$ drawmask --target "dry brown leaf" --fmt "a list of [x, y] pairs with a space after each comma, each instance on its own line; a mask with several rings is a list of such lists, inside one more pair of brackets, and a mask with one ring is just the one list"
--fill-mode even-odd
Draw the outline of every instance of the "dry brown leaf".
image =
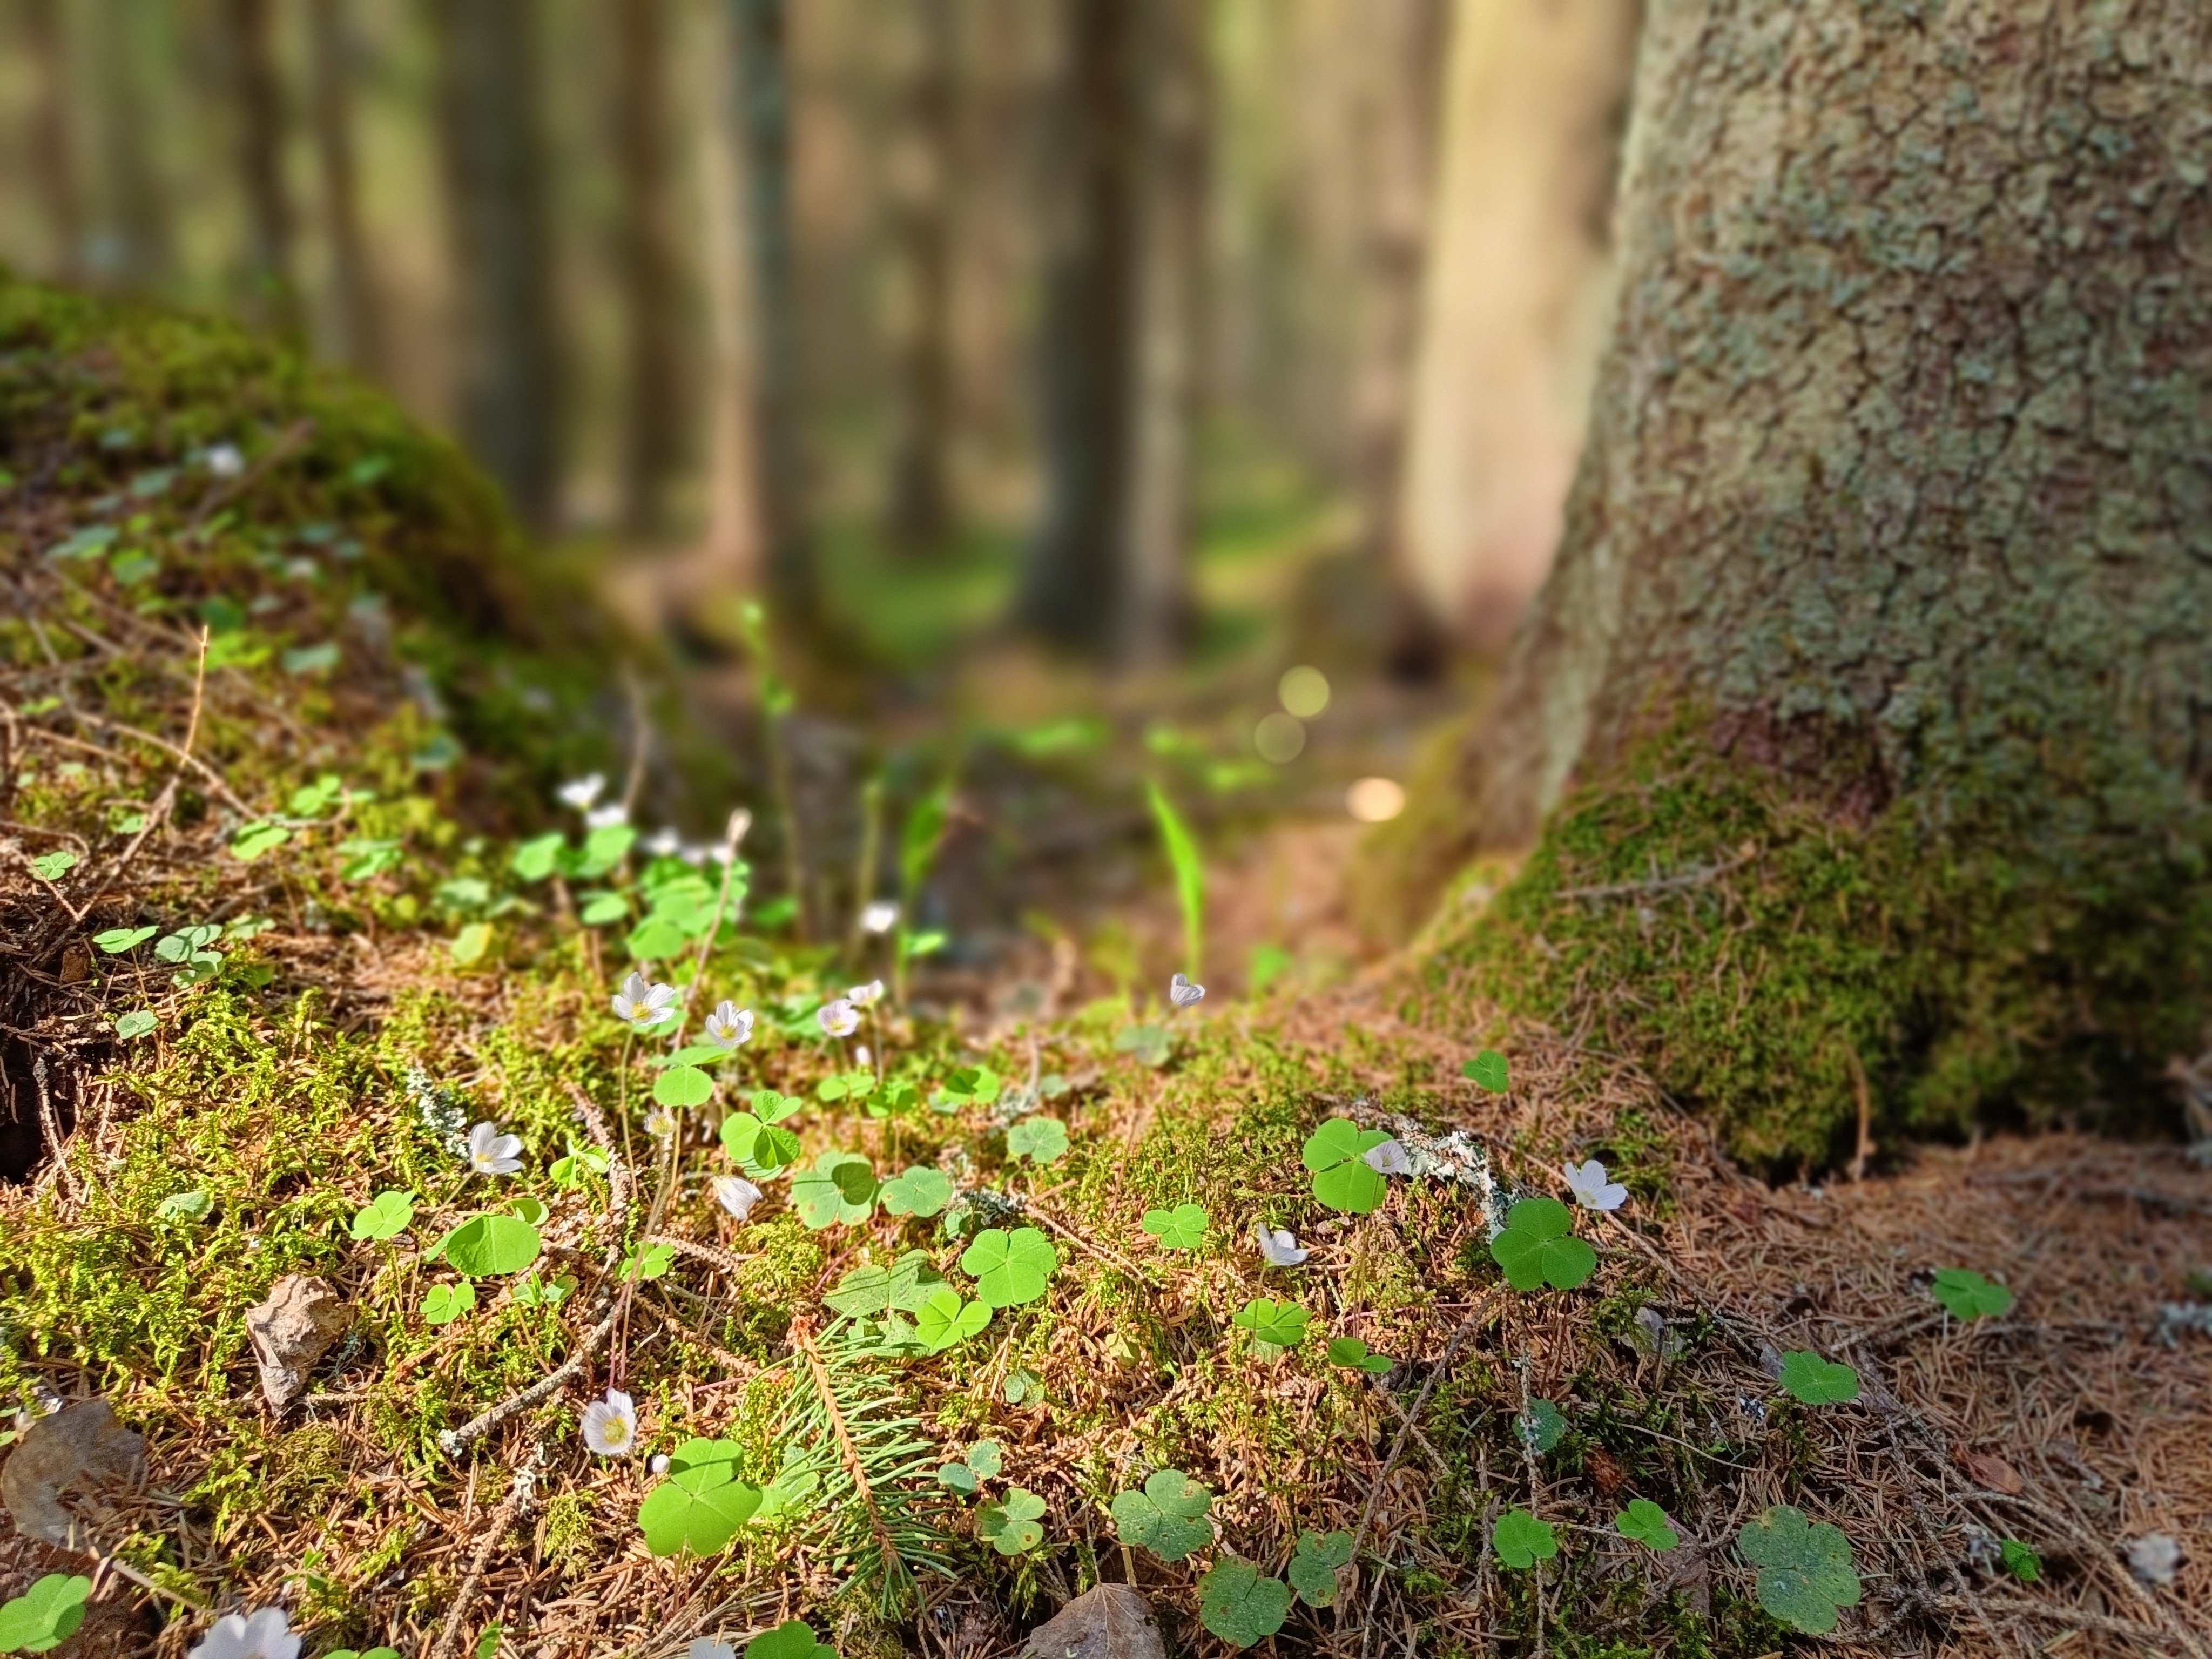
[[1993, 1453], [1974, 1451], [1962, 1445], [1954, 1449], [1954, 1459], [1978, 1486], [2008, 1496], [2020, 1496], [2024, 1491], [2023, 1478], [2005, 1459]]
[[120, 1427], [112, 1406], [102, 1399], [79, 1401], [31, 1423], [0, 1469], [0, 1493], [20, 1532], [52, 1544], [70, 1543], [73, 1521], [58, 1499], [64, 1490], [129, 1481], [136, 1478], [143, 1455], [143, 1437]]
[[258, 1363], [263, 1389], [272, 1407], [281, 1412], [302, 1391], [313, 1366], [352, 1321], [352, 1311], [329, 1281], [316, 1276], [294, 1274], [277, 1280], [265, 1302], [246, 1312], [246, 1323]]
[[1126, 1583], [1101, 1583], [1067, 1603], [1049, 1620], [1031, 1633], [1023, 1659], [1165, 1659], [1164, 1644], [1147, 1598]]

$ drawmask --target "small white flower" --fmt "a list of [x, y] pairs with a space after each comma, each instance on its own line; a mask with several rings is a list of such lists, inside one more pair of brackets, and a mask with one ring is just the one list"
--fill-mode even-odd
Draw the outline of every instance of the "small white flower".
[[671, 1459], [667, 1454], [656, 1454], [649, 1461], [649, 1471], [656, 1476], [666, 1474], [671, 1465]]
[[234, 444], [225, 442], [215, 445], [206, 451], [204, 459], [209, 471], [218, 477], [229, 478], [238, 477], [244, 470], [244, 459], [241, 451]]
[[298, 1659], [302, 1638], [289, 1632], [288, 1616], [281, 1608], [265, 1608], [246, 1615], [230, 1613], [219, 1619], [205, 1638], [190, 1650], [189, 1659]]
[[1570, 1164], [1562, 1168], [1566, 1181], [1578, 1201], [1590, 1208], [1607, 1212], [1620, 1208], [1627, 1200], [1628, 1192], [1625, 1186], [1609, 1182], [1608, 1174], [1601, 1162], [1594, 1158], [1579, 1166]]
[[847, 993], [847, 1000], [858, 1007], [868, 1007], [876, 1003], [883, 995], [884, 988], [883, 981], [878, 979], [863, 985], [849, 988]]
[[629, 817], [629, 809], [620, 802], [613, 802], [605, 806], [587, 811], [585, 819], [587, 829], [595, 830], [627, 823]]
[[1410, 1158], [1401, 1142], [1393, 1137], [1369, 1149], [1363, 1155], [1363, 1159], [1370, 1169], [1386, 1176], [1410, 1174], [1412, 1167]]
[[612, 1008], [618, 1017], [641, 1030], [656, 1026], [672, 1015], [678, 994], [674, 986], [647, 981], [642, 975], [634, 971], [627, 976], [621, 989], [612, 998]]
[[859, 1067], [866, 1068], [872, 1066], [873, 1058], [871, 1048], [866, 1043], [856, 1045], [854, 1051], [854, 1064]]
[[900, 915], [900, 906], [894, 901], [878, 900], [868, 903], [863, 908], [860, 916], [860, 925], [864, 932], [872, 935], [886, 934], [896, 923]]
[[558, 799], [580, 812], [590, 811], [604, 789], [605, 781], [603, 775], [595, 773], [561, 785], [556, 793]]
[[741, 1222], [749, 1218], [750, 1210], [763, 1197], [763, 1190], [741, 1176], [726, 1175], [714, 1176], [710, 1183], [716, 1200], [730, 1213]]
[[693, 1640], [687, 1648], [686, 1659], [737, 1659], [737, 1650], [729, 1644], [712, 1638], [702, 1637]]
[[726, 1049], [733, 1049], [749, 1041], [754, 1024], [754, 1015], [750, 1009], [740, 1009], [730, 1000], [723, 1000], [708, 1016], [704, 1023], [705, 1034], [710, 1041]]
[[1171, 978], [1169, 994], [1171, 1005], [1176, 1008], [1189, 1006], [1202, 1000], [1206, 994], [1205, 987], [1189, 981], [1182, 973], [1177, 972]]
[[715, 857], [722, 849], [716, 846], [705, 843], [687, 843], [678, 848], [677, 856], [686, 864], [695, 868], [702, 867], [712, 858]]
[[472, 1171], [480, 1175], [501, 1176], [514, 1174], [521, 1168], [520, 1155], [524, 1146], [519, 1136], [498, 1133], [495, 1124], [489, 1121], [476, 1122], [470, 1133], [468, 1142], [468, 1162]]
[[1259, 1250], [1270, 1265], [1280, 1267], [1294, 1267], [1301, 1264], [1309, 1257], [1310, 1250], [1298, 1247], [1292, 1233], [1285, 1229], [1270, 1230], [1263, 1223], [1256, 1226]]
[[826, 1003], [817, 1011], [817, 1018], [821, 1030], [830, 1036], [841, 1038], [849, 1036], [859, 1027], [860, 1017], [852, 1002], [845, 999], [837, 999]]
[[674, 1112], [667, 1107], [657, 1104], [647, 1114], [644, 1124], [647, 1133], [656, 1139], [664, 1139], [671, 1138], [678, 1132], [678, 1123]]
[[602, 1456], [623, 1455], [633, 1449], [639, 1429], [633, 1398], [628, 1394], [611, 1388], [603, 1400], [592, 1401], [583, 1413], [581, 1434], [589, 1449]]
[[2141, 1582], [2152, 1586], [2168, 1586], [2173, 1584], [2183, 1558], [2179, 1542], [2171, 1534], [2153, 1532], [2129, 1542], [2126, 1553], [2130, 1571]]
[[681, 837], [674, 829], [665, 827], [645, 838], [641, 844], [648, 854], [657, 857], [672, 857], [678, 855], [683, 845]]

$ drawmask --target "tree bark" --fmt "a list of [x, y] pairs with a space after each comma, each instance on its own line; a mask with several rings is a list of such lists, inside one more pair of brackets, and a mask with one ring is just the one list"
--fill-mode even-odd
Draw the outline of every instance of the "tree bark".
[[383, 380], [387, 368], [381, 311], [362, 224], [353, 129], [353, 73], [344, 0], [307, 0], [307, 24], [313, 96], [313, 122], [331, 271], [331, 305], [337, 360], [374, 379]]
[[1193, 480], [1206, 305], [1206, 227], [1211, 112], [1205, 0], [1130, 0], [1142, 31], [1137, 142], [1141, 145], [1137, 204], [1135, 362], [1131, 400], [1126, 534], [1121, 570], [1117, 655], [1127, 665], [1143, 667], [1170, 660], [1185, 643], [1193, 622], [1188, 557], [1194, 527]]
[[[1841, 0], [1653, 0], [1646, 23], [1624, 176], [1622, 289], [1559, 556], [1464, 763], [1463, 851], [1543, 842], [1499, 908], [1532, 948], [1522, 966], [1644, 964], [1601, 1017], [1660, 1054], [1662, 1081], [1709, 1097], [1797, 1081], [1743, 1137], [1764, 1155], [1819, 1155], [1861, 1066], [1907, 1121], [1954, 1124], [1996, 1103], [2022, 1112], [2155, 1106], [2168, 1054], [2195, 1052], [2212, 969], [2212, 837], [2203, 799], [2212, 766], [2212, 192], [2206, 188], [2212, 22], [2195, 0], [2137, 0], [2093, 9], [2049, 0], [1981, 0], [1912, 11]], [[1755, 1075], [1715, 1050], [1765, 1054]]]
[[744, 159], [745, 251], [750, 264], [752, 429], [757, 457], [754, 476], [768, 593], [780, 626], [807, 633], [821, 626], [820, 601], [806, 514], [799, 376], [799, 332], [791, 194], [791, 85], [785, 0], [728, 0], [731, 46], [735, 53], [735, 124]]
[[1045, 497], [1042, 515], [1029, 547], [1017, 611], [1021, 622], [1049, 641], [1100, 655], [1111, 649], [1121, 600], [1120, 566], [1127, 526], [1129, 391], [1137, 301], [1133, 246], [1135, 234], [1136, 8], [1127, 0], [1066, 0], [1064, 84], [1055, 112], [1054, 216], [1048, 227], [1042, 312], [1038, 339]]
[[444, 156], [458, 295], [458, 337], [463, 359], [462, 428], [467, 447], [502, 487], [519, 519], [540, 534], [553, 528], [558, 510], [561, 410], [543, 137], [539, 109], [538, 20], [533, 0], [435, 0], [434, 13], [441, 37]]
[[71, 84], [58, 0], [25, 0], [21, 26], [36, 83], [30, 135], [33, 183], [54, 243], [53, 275], [60, 282], [76, 281], [79, 274], [84, 240], [84, 211], [70, 118]]
[[295, 217], [283, 173], [286, 123], [283, 88], [275, 58], [271, 0], [222, 0], [221, 17], [232, 96], [234, 153], [239, 179], [247, 207], [246, 272], [250, 307], [278, 337], [296, 343], [301, 336], [301, 316], [293, 273]]
[[618, 191], [617, 260], [625, 335], [625, 400], [620, 488], [622, 522], [631, 534], [652, 538], [666, 531], [669, 493], [683, 468], [687, 416], [682, 363], [682, 282], [673, 218], [669, 58], [670, 0], [613, 0], [608, 17], [614, 45], [612, 146]]
[[941, 546], [953, 527], [951, 462], [954, 415], [952, 398], [951, 267], [958, 167], [956, 73], [957, 45], [954, 0], [910, 0], [905, 16], [908, 55], [900, 87], [898, 128], [890, 149], [888, 196], [897, 289], [894, 335], [896, 417], [886, 520], [890, 543], [909, 552], [927, 552]]
[[174, 246], [167, 192], [149, 146], [146, 88], [142, 54], [155, 21], [144, 0], [91, 0], [86, 35], [93, 58], [94, 103], [98, 140], [101, 210], [86, 261], [88, 275], [125, 290], [151, 290], [167, 280], [174, 264]]

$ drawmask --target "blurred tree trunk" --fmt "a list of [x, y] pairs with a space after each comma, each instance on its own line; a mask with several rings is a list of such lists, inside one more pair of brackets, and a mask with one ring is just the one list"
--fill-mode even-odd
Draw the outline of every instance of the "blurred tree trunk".
[[301, 315], [293, 272], [295, 218], [283, 174], [286, 125], [283, 92], [275, 58], [271, 0], [222, 0], [219, 13], [230, 90], [235, 161], [247, 209], [246, 272], [252, 307], [265, 327], [283, 339], [297, 342], [301, 336]]
[[950, 477], [952, 431], [951, 279], [957, 160], [956, 0], [908, 0], [903, 32], [909, 53], [899, 91], [898, 127], [890, 150], [888, 190], [898, 292], [894, 331], [896, 425], [888, 495], [887, 532], [893, 544], [913, 552], [939, 548], [954, 526]]
[[351, 48], [347, 29], [345, 0], [307, 0], [307, 17], [313, 97], [313, 120], [331, 270], [331, 304], [339, 361], [374, 379], [382, 379], [386, 367], [382, 319], [362, 225], [352, 121]]
[[81, 267], [84, 235], [84, 215], [70, 118], [71, 85], [58, 0], [23, 0], [22, 29], [36, 88], [30, 135], [34, 187], [54, 241], [53, 277], [64, 283], [76, 280]]
[[1129, 0], [1066, 0], [1063, 82], [1055, 109], [1039, 354], [1044, 499], [1042, 520], [1030, 542], [1017, 611], [1019, 620], [1046, 639], [1073, 648], [1102, 654], [1112, 647], [1120, 601], [1119, 568], [1127, 525], [1129, 399], [1135, 317], [1137, 6]]
[[1193, 481], [1207, 272], [1206, 230], [1211, 106], [1206, 0], [1128, 0], [1139, 21], [1136, 143], [1139, 146], [1136, 311], [1126, 531], [1121, 576], [1117, 655], [1132, 666], [1156, 664], [1174, 657], [1187, 639], [1192, 618], [1188, 556], [1194, 527]]
[[759, 447], [754, 437], [755, 319], [741, 209], [743, 189], [736, 118], [738, 106], [736, 54], [728, 40], [732, 21], [723, 12], [686, 12], [679, 16], [697, 46], [691, 56], [702, 118], [696, 123], [696, 166], [713, 354], [708, 384], [707, 523], [697, 561], [707, 581], [725, 591], [753, 591], [759, 584], [765, 543], [757, 484]]
[[1361, 343], [1353, 410], [1353, 473], [1362, 504], [1364, 562], [1388, 582], [1393, 597], [1386, 665], [1398, 678], [1425, 679], [1441, 669], [1444, 646], [1442, 632], [1421, 600], [1404, 545], [1400, 512], [1413, 370], [1430, 234], [1439, 120], [1451, 11], [1448, 0], [1371, 0], [1373, 23], [1387, 35], [1386, 79], [1375, 102], [1369, 138], [1369, 217], [1366, 228]]
[[735, 125], [743, 160], [744, 239], [751, 303], [750, 418], [756, 459], [754, 477], [768, 595], [778, 625], [805, 634], [819, 629], [820, 599], [806, 516], [799, 374], [799, 330], [792, 205], [791, 89], [785, 0], [728, 0], [730, 46], [734, 53]]
[[553, 528], [558, 510], [560, 405], [543, 137], [539, 111], [538, 16], [535, 0], [434, 0], [441, 52], [441, 122], [463, 370], [461, 424], [466, 445], [503, 488], [518, 518], [541, 535]]
[[149, 142], [147, 86], [142, 60], [151, 24], [149, 0], [88, 0], [85, 38], [90, 46], [102, 209], [86, 262], [88, 276], [127, 289], [151, 289], [167, 280], [173, 266], [174, 249], [168, 197], [155, 166]]
[[620, 488], [622, 522], [632, 535], [657, 538], [667, 528], [667, 496], [684, 465], [687, 418], [683, 368], [682, 285], [673, 217], [669, 58], [670, 0], [610, 0], [613, 51], [612, 147], [618, 189], [617, 246], [625, 335], [626, 381]]

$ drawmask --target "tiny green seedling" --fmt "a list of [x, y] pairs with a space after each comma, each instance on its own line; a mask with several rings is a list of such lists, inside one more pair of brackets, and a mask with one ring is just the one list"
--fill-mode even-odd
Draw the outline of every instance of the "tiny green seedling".
[[1282, 1627], [1292, 1600], [1291, 1589], [1281, 1580], [1261, 1575], [1254, 1564], [1234, 1557], [1224, 1557], [1199, 1579], [1200, 1618], [1204, 1628], [1236, 1648], [1248, 1648], [1277, 1633]]
[[2001, 1316], [2010, 1309], [2014, 1301], [2013, 1293], [2003, 1285], [1989, 1279], [1976, 1271], [1948, 1267], [1936, 1271], [1931, 1288], [1934, 1297], [1954, 1316], [1968, 1323], [1983, 1317]]
[[720, 1133], [725, 1150], [750, 1172], [770, 1173], [797, 1163], [801, 1145], [797, 1133], [781, 1126], [781, 1121], [797, 1111], [804, 1103], [771, 1090], [755, 1092], [747, 1110], [733, 1114], [723, 1122]]
[[987, 1439], [975, 1442], [961, 1462], [946, 1462], [937, 1470], [937, 1480], [948, 1489], [965, 1494], [974, 1494], [981, 1480], [995, 1478], [1003, 1469], [1003, 1454], [997, 1442]]
[[1124, 1491], [1115, 1497], [1109, 1508], [1121, 1543], [1146, 1549], [1167, 1563], [1180, 1560], [1213, 1542], [1213, 1527], [1206, 1517], [1212, 1498], [1209, 1490], [1180, 1470], [1160, 1469], [1148, 1477], [1142, 1490]]
[[1312, 1607], [1326, 1607], [1333, 1604], [1338, 1592], [1338, 1572], [1352, 1560], [1352, 1541], [1350, 1534], [1338, 1531], [1324, 1534], [1303, 1530], [1298, 1535], [1295, 1553], [1286, 1571], [1287, 1580], [1304, 1602]]
[[1395, 1362], [1390, 1356], [1370, 1351], [1362, 1339], [1346, 1336], [1334, 1339], [1328, 1344], [1327, 1357], [1333, 1364], [1372, 1375], [1387, 1375]]
[[1485, 1049], [1462, 1065], [1462, 1075], [1486, 1091], [1503, 1094], [1510, 1091], [1510, 1069], [1507, 1057], [1495, 1049]]
[[623, 1282], [650, 1281], [665, 1276], [672, 1267], [675, 1258], [674, 1249], [665, 1243], [649, 1244], [639, 1243], [627, 1254], [617, 1273], [617, 1279]]
[[832, 1073], [817, 1081], [815, 1091], [817, 1099], [827, 1103], [846, 1100], [865, 1101], [875, 1093], [878, 1083], [872, 1071], [856, 1068], [848, 1071]]
[[495, 1620], [480, 1635], [476, 1650], [477, 1659], [495, 1659], [504, 1632], [503, 1624]]
[[812, 1629], [802, 1620], [793, 1619], [751, 1639], [744, 1650], [744, 1659], [839, 1659], [835, 1649], [818, 1641]]
[[1004, 1083], [997, 1073], [986, 1066], [957, 1068], [951, 1073], [938, 1091], [945, 1103], [956, 1109], [973, 1104], [989, 1104], [999, 1097]]
[[155, 936], [159, 931], [157, 927], [147, 926], [135, 928], [109, 930], [95, 935], [94, 942], [105, 954], [119, 955], [130, 951]]
[[2000, 1541], [2001, 1556], [2005, 1570], [2021, 1583], [2033, 1584], [2041, 1577], [2042, 1560], [2037, 1551], [2021, 1540], [2008, 1537]]
[[794, 1173], [789, 1194], [793, 1210], [810, 1230], [821, 1231], [833, 1224], [860, 1225], [867, 1221], [872, 1211], [878, 1188], [866, 1158], [857, 1153], [826, 1150], [814, 1159], [811, 1168]]
[[386, 1191], [381, 1193], [355, 1214], [349, 1231], [356, 1241], [384, 1241], [395, 1237], [412, 1223], [415, 1195], [411, 1191]]
[[1165, 1066], [1171, 1056], [1173, 1048], [1173, 1036], [1163, 1025], [1139, 1024], [1125, 1028], [1117, 1034], [1113, 1046], [1115, 1052], [1131, 1054], [1149, 1068], [1158, 1069]]
[[960, 1257], [961, 1268], [976, 1279], [981, 1302], [994, 1309], [1025, 1304], [1042, 1297], [1060, 1264], [1055, 1249], [1040, 1230], [1030, 1226], [1011, 1231], [994, 1228], [980, 1232]]
[[1572, 1217], [1566, 1206], [1548, 1196], [1520, 1200], [1509, 1212], [1506, 1228], [1490, 1244], [1491, 1257], [1504, 1270], [1508, 1283], [1518, 1291], [1534, 1291], [1547, 1284], [1561, 1290], [1576, 1288], [1588, 1279], [1597, 1265], [1595, 1250], [1585, 1242], [1571, 1236]]
[[736, 1480], [735, 1466], [742, 1455], [742, 1448], [726, 1440], [692, 1439], [671, 1454], [668, 1477], [646, 1495], [638, 1516], [651, 1554], [665, 1558], [685, 1550], [702, 1557], [720, 1553], [761, 1507], [763, 1494], [757, 1487]]
[[114, 1023], [114, 1030], [119, 1040], [131, 1041], [152, 1032], [158, 1024], [157, 1016], [150, 1010], [141, 1009], [125, 1012], [117, 1017]]
[[441, 1284], [431, 1286], [425, 1293], [420, 1307], [425, 1323], [434, 1326], [441, 1326], [450, 1323], [473, 1310], [477, 1304], [477, 1295], [473, 1284], [465, 1279], [455, 1285]]
[[1558, 1554], [1559, 1546], [1553, 1526], [1517, 1506], [1501, 1515], [1492, 1527], [1492, 1547], [1501, 1563], [1509, 1569], [1524, 1571], [1534, 1567], [1540, 1560], [1549, 1560]]
[[565, 1302], [576, 1288], [577, 1281], [572, 1274], [562, 1274], [549, 1281], [542, 1281], [535, 1271], [523, 1273], [514, 1285], [511, 1292], [514, 1303], [519, 1306], [555, 1308]]
[[291, 831], [283, 824], [265, 821], [251, 823], [241, 826], [235, 833], [228, 846], [232, 856], [242, 862], [252, 862], [283, 846], [291, 839]]
[[1838, 1607], [1856, 1605], [1862, 1594], [1848, 1539], [1840, 1529], [1828, 1523], [1814, 1523], [1796, 1507], [1777, 1504], [1745, 1526], [1737, 1537], [1737, 1548], [1746, 1560], [1759, 1568], [1755, 1590], [1760, 1605], [1770, 1613], [1808, 1634], [1826, 1634], [1836, 1629]]
[[1380, 1206], [1388, 1188], [1383, 1176], [1364, 1162], [1364, 1153], [1391, 1139], [1386, 1130], [1361, 1130], [1351, 1119], [1339, 1116], [1324, 1121], [1302, 1148], [1302, 1163], [1313, 1176], [1312, 1188], [1316, 1199], [1330, 1208], [1358, 1214], [1369, 1213]]
[[1534, 1453], [1540, 1456], [1554, 1449], [1567, 1432], [1568, 1422], [1557, 1406], [1547, 1398], [1531, 1398], [1526, 1409], [1515, 1419], [1516, 1432], [1523, 1443]]
[[1018, 1407], [1027, 1403], [1041, 1403], [1043, 1398], [1042, 1381], [1036, 1374], [1024, 1368], [1019, 1368], [1009, 1372], [1001, 1385], [1001, 1395], [1008, 1405]]
[[1845, 1402], [1859, 1398], [1860, 1377], [1854, 1368], [1845, 1364], [1827, 1361], [1811, 1351], [1792, 1351], [1783, 1355], [1779, 1384], [1784, 1392], [1802, 1403], [1815, 1405]]
[[935, 1168], [912, 1165], [900, 1175], [884, 1182], [878, 1193], [882, 1206], [887, 1214], [931, 1217], [941, 1212], [951, 1199], [952, 1184], [949, 1176]]
[[1203, 1241], [1210, 1220], [1206, 1210], [1197, 1204], [1183, 1204], [1171, 1210], [1157, 1208], [1146, 1211], [1140, 1223], [1142, 1231], [1156, 1238], [1163, 1249], [1182, 1250], [1196, 1249]]
[[1308, 1311], [1294, 1304], [1255, 1297], [1232, 1317], [1232, 1325], [1250, 1332], [1255, 1342], [1278, 1351], [1297, 1346], [1304, 1337], [1310, 1316]]
[[1156, 780], [1147, 783], [1148, 801], [1173, 869], [1185, 936], [1186, 971], [1192, 976], [1200, 975], [1203, 942], [1205, 892], [1202, 860], [1194, 836]]
[[1614, 1528], [1623, 1537], [1644, 1545], [1657, 1553], [1668, 1553], [1679, 1545], [1680, 1538], [1659, 1505], [1647, 1499], [1633, 1498], [1615, 1518]]
[[82, 860], [80, 855], [72, 850], [61, 849], [33, 858], [30, 861], [33, 869], [41, 880], [50, 884], [57, 882]]
[[1040, 1115], [1016, 1122], [1006, 1130], [1006, 1146], [1010, 1158], [1028, 1158], [1039, 1165], [1054, 1163], [1067, 1152], [1069, 1142], [1065, 1124], [1055, 1117]]
[[43, 1653], [58, 1646], [75, 1632], [84, 1620], [92, 1582], [86, 1577], [49, 1573], [38, 1580], [22, 1595], [0, 1605], [0, 1653]]
[[157, 1218], [164, 1221], [193, 1222], [205, 1218], [211, 1210], [213, 1201], [204, 1190], [192, 1189], [171, 1194], [161, 1200], [156, 1208]]
[[1015, 1556], [1038, 1547], [1045, 1538], [1042, 1522], [1048, 1508], [1042, 1498], [1019, 1486], [1011, 1487], [1002, 1503], [986, 1503], [979, 1507], [976, 1518], [977, 1536], [988, 1542], [1002, 1555]]
[[983, 1300], [963, 1301], [957, 1291], [946, 1287], [933, 1292], [915, 1314], [915, 1336], [925, 1355], [941, 1353], [982, 1332], [990, 1323], [994, 1310]]

